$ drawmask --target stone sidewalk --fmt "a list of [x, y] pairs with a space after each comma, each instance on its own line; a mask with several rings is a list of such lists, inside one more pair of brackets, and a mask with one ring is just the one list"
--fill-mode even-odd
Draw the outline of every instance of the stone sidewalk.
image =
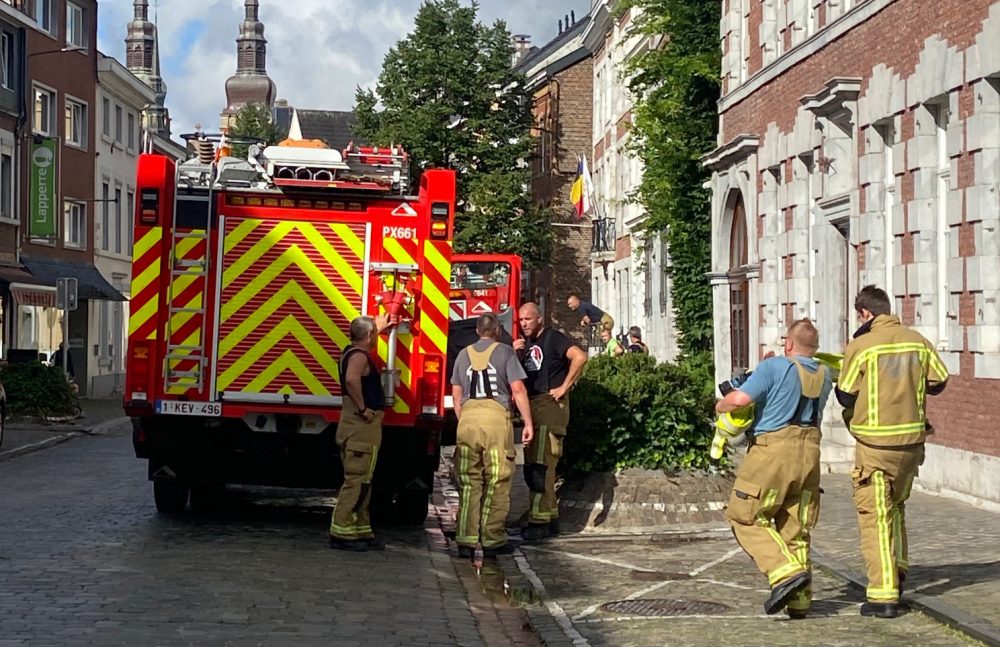
[[[911, 565], [903, 600], [924, 612], [990, 645], [1000, 645], [1000, 514], [985, 511], [956, 500], [915, 491], [906, 505]], [[846, 577], [857, 586], [865, 583], [863, 559], [860, 552], [857, 520], [852, 501], [852, 488], [849, 476], [830, 474], [823, 477], [822, 486], [824, 490], [819, 522], [813, 534], [816, 563]]]
[[121, 397], [105, 399], [81, 399], [80, 403], [84, 416], [68, 422], [49, 422], [33, 420], [12, 419], [7, 422], [2, 446], [0, 446], [0, 461], [58, 444], [82, 435], [97, 433], [112, 423], [125, 417]]

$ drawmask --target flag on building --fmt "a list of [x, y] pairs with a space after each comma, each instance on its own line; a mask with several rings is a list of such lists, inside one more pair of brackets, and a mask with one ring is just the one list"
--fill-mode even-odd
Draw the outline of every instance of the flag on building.
[[578, 172], [577, 177], [571, 188], [571, 200], [574, 205], [577, 217], [582, 217], [590, 212], [590, 205], [592, 185], [585, 155], [578, 158]]

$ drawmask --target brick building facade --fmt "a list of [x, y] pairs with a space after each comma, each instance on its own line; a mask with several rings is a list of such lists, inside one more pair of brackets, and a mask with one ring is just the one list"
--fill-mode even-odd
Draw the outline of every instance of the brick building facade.
[[516, 69], [525, 74], [532, 101], [537, 146], [532, 163], [532, 198], [539, 207], [552, 209], [555, 241], [552, 261], [549, 266], [530, 273], [527, 297], [539, 301], [549, 325], [583, 341], [578, 315], [569, 310], [565, 302], [570, 293], [577, 291], [586, 299], [590, 298], [589, 256], [591, 245], [591, 223], [577, 217], [569, 194], [577, 175], [577, 158], [589, 150], [591, 135], [592, 99], [592, 74], [591, 53], [583, 46], [581, 35], [588, 21], [587, 17], [560, 26], [560, 33], [550, 43], [531, 51], [517, 63]]
[[[901, 319], [935, 343], [953, 376], [946, 393], [930, 401], [929, 416], [936, 428], [920, 478], [921, 486], [1000, 508], [1000, 438], [991, 404], [1000, 398], [1000, 83], [1000, 1], [986, 0], [723, 0], [721, 31], [723, 58], [719, 148], [705, 158], [713, 173], [713, 285], [716, 314], [716, 369], [721, 379], [735, 368], [755, 365], [764, 352], [780, 348], [780, 337], [792, 319], [809, 316], [818, 323], [823, 350], [840, 351], [857, 324], [851, 301], [860, 287], [873, 282], [889, 291]], [[825, 429], [824, 459], [833, 470], [848, 465], [853, 443], [831, 406]]]

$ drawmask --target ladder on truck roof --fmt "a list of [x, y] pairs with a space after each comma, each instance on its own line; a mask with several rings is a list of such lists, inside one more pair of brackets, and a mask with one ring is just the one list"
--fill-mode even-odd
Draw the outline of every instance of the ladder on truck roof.
[[[208, 359], [205, 353], [207, 322], [206, 317], [209, 288], [209, 260], [211, 256], [212, 208], [213, 193], [211, 182], [208, 189], [205, 230], [178, 231], [178, 198], [176, 194], [172, 208], [171, 233], [171, 246], [169, 258], [169, 276], [167, 296], [168, 316], [165, 331], [166, 348], [164, 374], [164, 392], [169, 393], [174, 389], [203, 390]], [[201, 321], [198, 344], [174, 343], [175, 324], [182, 318], [186, 320], [199, 317]], [[175, 305], [177, 281], [182, 278], [193, 278], [192, 285], [186, 287], [196, 287], [201, 296], [199, 305], [195, 307]], [[202, 258], [191, 259], [177, 258], [179, 246], [190, 241], [196, 245], [204, 243]], [[175, 187], [181, 179], [182, 170], [178, 164], [175, 177]], [[195, 364], [193, 368], [176, 368], [184, 363]]]

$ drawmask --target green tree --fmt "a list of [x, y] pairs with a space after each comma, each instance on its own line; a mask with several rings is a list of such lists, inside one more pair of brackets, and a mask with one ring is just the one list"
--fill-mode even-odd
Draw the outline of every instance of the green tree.
[[549, 212], [532, 206], [529, 192], [530, 170], [528, 163], [535, 145], [530, 133], [532, 119], [523, 76], [513, 71], [511, 35], [503, 21], [486, 26], [477, 20], [478, 2], [465, 7], [456, 0], [425, 0], [417, 13], [414, 31], [394, 46], [385, 57], [375, 90], [359, 88], [356, 94], [357, 133], [372, 143], [401, 143], [410, 154], [414, 179], [427, 168], [451, 168], [457, 171], [456, 249], [469, 252], [518, 253], [534, 266], [546, 263], [551, 247]]
[[660, 44], [629, 60], [622, 72], [635, 99], [630, 147], [644, 164], [643, 178], [633, 197], [650, 215], [643, 225], [649, 237], [664, 235], [670, 248], [671, 264], [665, 271], [670, 275], [681, 348], [689, 357], [710, 350], [712, 342], [712, 291], [705, 276], [711, 265], [711, 228], [710, 191], [703, 186], [710, 176], [699, 158], [716, 146], [717, 104], [720, 94], [721, 57], [718, 37], [721, 2], [681, 0], [621, 0], [615, 10], [624, 11], [633, 7], [643, 10], [631, 26], [632, 33], [659, 39]]
[[228, 136], [233, 140], [231, 147], [232, 156], [242, 159], [246, 159], [250, 143], [257, 142], [262, 142], [268, 145], [275, 144], [284, 139], [286, 135], [273, 121], [270, 109], [264, 104], [249, 104], [238, 110]]

